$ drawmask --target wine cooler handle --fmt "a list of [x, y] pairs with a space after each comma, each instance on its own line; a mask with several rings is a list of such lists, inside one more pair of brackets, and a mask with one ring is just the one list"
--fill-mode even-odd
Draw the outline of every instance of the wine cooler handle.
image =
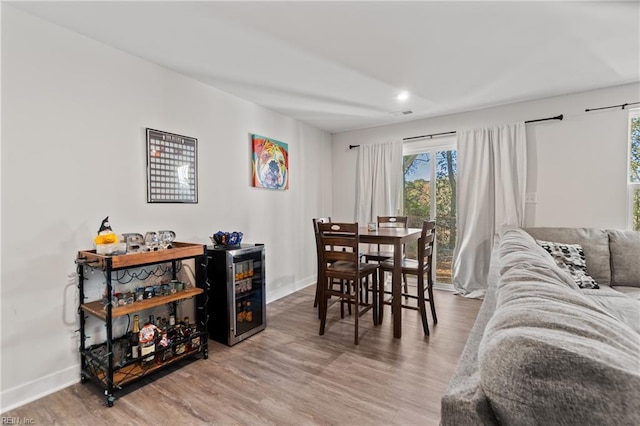
[[230, 271], [230, 275], [233, 279], [231, 283], [231, 288], [228, 289], [230, 295], [233, 295], [231, 304], [232, 308], [232, 316], [230, 322], [230, 331], [234, 337], [235, 336], [236, 320], [237, 320], [236, 305], [235, 283], [234, 268], [235, 262], [230, 262], [229, 267]]

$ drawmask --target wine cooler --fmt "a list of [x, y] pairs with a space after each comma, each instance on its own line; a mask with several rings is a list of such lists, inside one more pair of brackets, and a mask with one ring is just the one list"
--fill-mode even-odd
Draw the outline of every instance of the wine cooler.
[[265, 264], [265, 248], [263, 244], [244, 244], [230, 247], [207, 246], [208, 266], [207, 270], [210, 285], [209, 318], [209, 329], [210, 337], [215, 340], [231, 346], [265, 329], [266, 325]]

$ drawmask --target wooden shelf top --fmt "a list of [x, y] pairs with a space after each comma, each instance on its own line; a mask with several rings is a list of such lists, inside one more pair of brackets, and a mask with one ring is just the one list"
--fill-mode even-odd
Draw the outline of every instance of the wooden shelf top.
[[[188, 299], [198, 295], [204, 293], [203, 288], [193, 287], [177, 293], [165, 296], [159, 296], [122, 306], [114, 307], [112, 309], [112, 318], [115, 318], [159, 306], [176, 301]], [[107, 314], [102, 301], [96, 301], [87, 303], [81, 305], [82, 309], [87, 313], [91, 314], [103, 320], [106, 320], [106, 314]]]
[[141, 266], [155, 263], [159, 263], [199, 256], [205, 254], [206, 245], [181, 242], [172, 242], [173, 248], [169, 249], [164, 249], [152, 252], [143, 252], [112, 256], [97, 254], [95, 250], [86, 250], [78, 252], [78, 259], [86, 259], [85, 265], [100, 269], [106, 269], [108, 259], [111, 259], [111, 266], [113, 270]]

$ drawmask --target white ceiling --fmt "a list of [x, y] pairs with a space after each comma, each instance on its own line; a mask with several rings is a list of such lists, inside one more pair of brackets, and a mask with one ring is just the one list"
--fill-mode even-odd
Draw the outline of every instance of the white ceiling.
[[[112, 46], [194, 78], [212, 86], [333, 133], [551, 96], [640, 81], [640, 2], [398, 2], [394, 1], [376, 2], [148, 2], [30, 2], [10, 3], [15, 7]], [[396, 95], [404, 89], [412, 94], [406, 103], [397, 102]], [[413, 114], [397, 118], [389, 113], [412, 109]]]

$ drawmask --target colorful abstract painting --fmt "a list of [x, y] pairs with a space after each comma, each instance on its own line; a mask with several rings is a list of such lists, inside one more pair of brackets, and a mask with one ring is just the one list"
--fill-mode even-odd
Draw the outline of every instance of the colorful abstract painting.
[[253, 186], [263, 188], [285, 190], [289, 189], [288, 162], [288, 144], [254, 134], [252, 136], [253, 158]]

